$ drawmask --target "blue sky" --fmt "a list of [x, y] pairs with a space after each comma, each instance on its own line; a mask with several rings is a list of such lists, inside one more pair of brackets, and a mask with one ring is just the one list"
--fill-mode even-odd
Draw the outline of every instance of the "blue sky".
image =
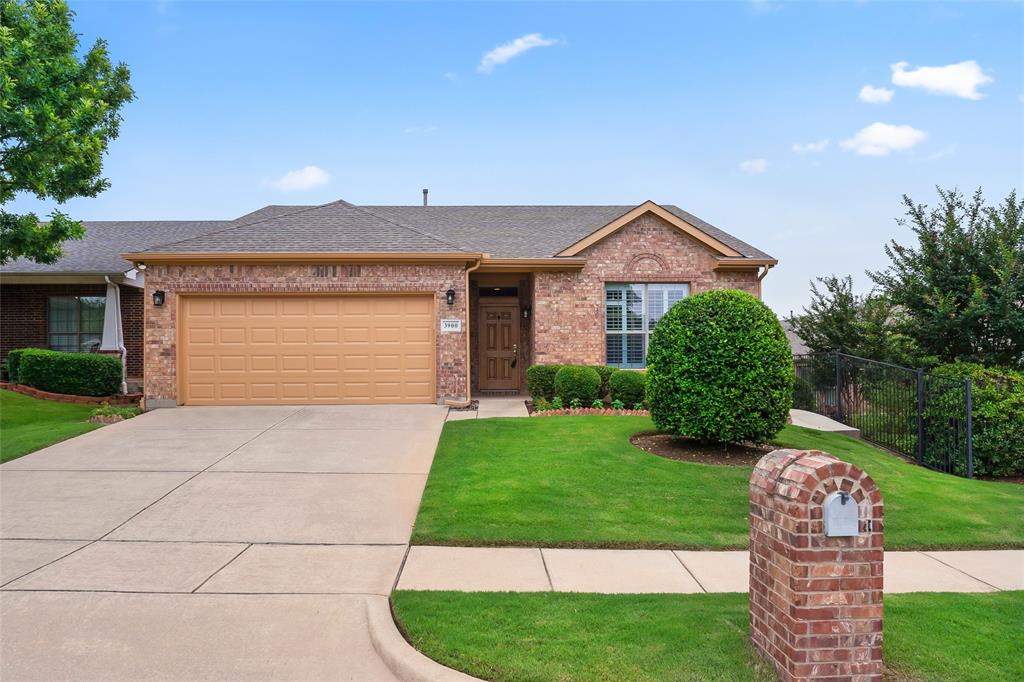
[[[1017, 3], [779, 3], [543, 4], [90, 2], [73, 4], [84, 41], [105, 37], [115, 58], [128, 63], [139, 99], [126, 108], [121, 136], [111, 147], [105, 169], [113, 187], [98, 198], [71, 201], [65, 210], [82, 219], [232, 218], [268, 203], [319, 203], [339, 198], [363, 204], [420, 202], [420, 188], [429, 187], [433, 204], [673, 202], [781, 259], [764, 282], [764, 298], [780, 315], [807, 303], [809, 279], [818, 274], [853, 273], [861, 289], [868, 287], [863, 270], [884, 266], [883, 242], [909, 233], [895, 224], [902, 192], [931, 204], [935, 186], [983, 187], [993, 202], [1024, 182], [1024, 5]], [[14, 209], [50, 210], [31, 199], [18, 199]], [[858, 97], [866, 84], [876, 89], [873, 104]]]

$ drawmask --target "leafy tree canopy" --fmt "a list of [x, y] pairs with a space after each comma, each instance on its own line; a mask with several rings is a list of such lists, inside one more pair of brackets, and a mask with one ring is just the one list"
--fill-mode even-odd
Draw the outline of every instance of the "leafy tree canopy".
[[925, 354], [944, 362], [962, 361], [1021, 367], [1024, 362], [1024, 201], [1019, 201], [1014, 190], [999, 206], [986, 206], [981, 189], [968, 199], [956, 190], [939, 190], [940, 204], [932, 209], [903, 196], [907, 216], [897, 222], [912, 228], [917, 244], [902, 245], [893, 240], [884, 248], [892, 263], [883, 271], [868, 273], [882, 295], [902, 312], [900, 329], [913, 339]]
[[[110, 141], [118, 136], [122, 107], [135, 97], [129, 83], [129, 69], [123, 64], [112, 65], [103, 39], [79, 57], [79, 39], [71, 25], [73, 14], [63, 0], [0, 0], [0, 205], [4, 205], [22, 191], [61, 203], [77, 196], [96, 196], [110, 185], [102, 176], [102, 158]], [[81, 224], [56, 209], [43, 224], [34, 213], [14, 214], [0, 207], [0, 265], [21, 256], [42, 263], [53, 263], [62, 255], [61, 244], [68, 239], [79, 239], [85, 234]]]
[[874, 293], [863, 296], [854, 293], [852, 278], [829, 275], [811, 282], [812, 301], [800, 315], [792, 315], [786, 319], [791, 328], [804, 342], [812, 353], [820, 353], [840, 350], [849, 354], [904, 365], [933, 364], [921, 352], [912, 339], [902, 331], [902, 311], [885, 298]]

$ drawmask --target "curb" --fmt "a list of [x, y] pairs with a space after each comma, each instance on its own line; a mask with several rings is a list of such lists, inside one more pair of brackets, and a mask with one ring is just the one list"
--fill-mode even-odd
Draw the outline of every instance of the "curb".
[[436, 662], [414, 649], [399, 632], [393, 619], [388, 598], [383, 596], [366, 598], [367, 620], [371, 643], [376, 652], [395, 675], [405, 682], [480, 682], [478, 679], [446, 667]]

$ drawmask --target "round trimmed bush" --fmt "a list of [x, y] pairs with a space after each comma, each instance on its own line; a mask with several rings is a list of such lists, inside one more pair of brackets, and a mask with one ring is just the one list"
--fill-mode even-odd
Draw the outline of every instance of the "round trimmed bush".
[[592, 367], [571, 365], [561, 367], [555, 375], [554, 384], [555, 394], [567, 404], [577, 398], [582, 404], [589, 404], [594, 400], [598, 398], [601, 385], [601, 378], [598, 372]]
[[618, 371], [609, 378], [609, 389], [612, 400], [618, 400], [631, 407], [637, 403], [643, 403], [645, 399], [645, 393], [646, 373], [637, 371]]
[[555, 397], [554, 380], [557, 373], [562, 366], [555, 364], [549, 365], [533, 365], [527, 368], [526, 377], [528, 391], [535, 402], [540, 398], [550, 401]]
[[792, 403], [795, 377], [790, 346], [777, 317], [766, 305], [752, 295], [734, 290], [716, 290], [685, 298], [670, 309], [658, 322], [649, 342], [647, 396], [655, 426], [661, 431], [716, 443], [766, 442], [785, 426]]

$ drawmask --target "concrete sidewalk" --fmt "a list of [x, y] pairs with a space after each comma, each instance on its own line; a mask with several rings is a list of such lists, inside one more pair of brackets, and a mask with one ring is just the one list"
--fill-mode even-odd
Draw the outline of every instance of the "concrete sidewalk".
[[478, 410], [450, 410], [447, 416], [447, 421], [464, 420], [468, 419], [504, 417], [529, 417], [525, 402], [525, 396], [493, 396], [478, 398]]
[[[396, 589], [471, 591], [649, 593], [747, 592], [748, 588], [748, 556], [746, 551], [613, 550], [597, 549], [484, 548], [415, 546], [410, 549]], [[989, 592], [1007, 590], [1024, 590], [1024, 550], [974, 551], [885, 552], [885, 592], [890, 593], [915, 592]]]

